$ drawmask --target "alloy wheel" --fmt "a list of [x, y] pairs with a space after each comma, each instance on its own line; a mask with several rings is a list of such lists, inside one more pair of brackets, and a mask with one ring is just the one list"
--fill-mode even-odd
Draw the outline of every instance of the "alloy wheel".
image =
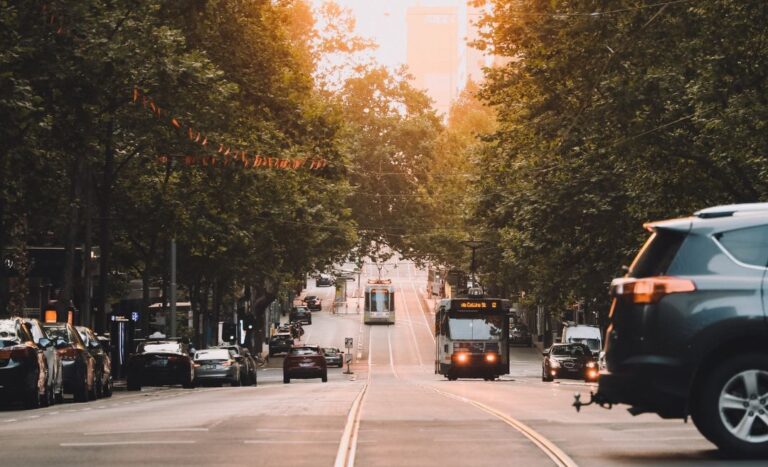
[[749, 369], [738, 373], [728, 380], [721, 390], [718, 402], [718, 409], [723, 426], [736, 438], [746, 443], [762, 443], [768, 441], [768, 371]]

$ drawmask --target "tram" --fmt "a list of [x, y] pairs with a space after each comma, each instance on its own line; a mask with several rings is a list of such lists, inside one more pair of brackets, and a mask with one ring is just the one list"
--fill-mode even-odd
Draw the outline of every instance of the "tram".
[[442, 299], [436, 306], [435, 322], [436, 349], [435, 372], [444, 376], [449, 380], [455, 380], [459, 378], [483, 378], [487, 380], [493, 380], [504, 374], [509, 374], [509, 317], [500, 299], [491, 299], [479, 297]]
[[395, 324], [395, 302], [394, 287], [391, 283], [391, 279], [371, 279], [365, 287], [364, 320], [364, 324]]

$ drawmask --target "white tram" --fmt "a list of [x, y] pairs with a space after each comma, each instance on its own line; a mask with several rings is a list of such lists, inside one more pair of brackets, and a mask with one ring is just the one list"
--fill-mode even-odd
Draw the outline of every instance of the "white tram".
[[391, 279], [371, 279], [365, 287], [364, 324], [395, 324], [395, 300], [394, 287], [391, 283]]
[[435, 329], [436, 339], [436, 349], [435, 372], [443, 375], [450, 380], [455, 380], [460, 377], [473, 378], [495, 379], [500, 375], [509, 373], [509, 317], [500, 299], [470, 298], [443, 299], [437, 304]]

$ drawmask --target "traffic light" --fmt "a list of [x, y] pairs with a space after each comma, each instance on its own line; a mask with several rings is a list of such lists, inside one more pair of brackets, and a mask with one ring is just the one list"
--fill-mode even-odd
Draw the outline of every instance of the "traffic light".
[[255, 330], [256, 326], [255, 319], [253, 315], [245, 314], [242, 319], [243, 325], [243, 329], [246, 331], [251, 331]]
[[236, 343], [237, 337], [237, 329], [235, 323], [222, 323], [222, 337], [221, 335], [222, 340], [226, 342], [231, 344]]

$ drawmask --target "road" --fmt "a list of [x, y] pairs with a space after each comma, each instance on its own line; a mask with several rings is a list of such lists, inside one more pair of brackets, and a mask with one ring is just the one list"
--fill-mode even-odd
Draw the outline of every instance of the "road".
[[[324, 299], [324, 311], [316, 313], [302, 340], [307, 343], [343, 347], [345, 337], [355, 338], [353, 375], [345, 375], [341, 369], [330, 369], [328, 384], [315, 380], [296, 380], [283, 385], [279, 357], [259, 372], [258, 387], [206, 388], [145, 388], [140, 393], [116, 392], [113, 397], [84, 404], [68, 403], [38, 410], [0, 408], [0, 438], [3, 442], [2, 466], [73, 465], [152, 465], [377, 466], [408, 465], [430, 466], [567, 465], [596, 466], [639, 465], [700, 466], [760, 465], [764, 463], [722, 458], [712, 444], [703, 439], [689, 422], [663, 420], [653, 415], [631, 416], [621, 408], [606, 410], [589, 406], [577, 414], [571, 407], [573, 392], [587, 393], [595, 386], [577, 381], [541, 382], [539, 354], [530, 348], [514, 348], [511, 352], [511, 374], [497, 381], [467, 380], [449, 382], [433, 373], [434, 343], [431, 328], [432, 314], [421, 293], [426, 283], [424, 273], [405, 261], [396, 267], [384, 271], [396, 284], [397, 323], [393, 326], [364, 326], [352, 298], [345, 313], [331, 314], [332, 288], [309, 288]], [[375, 269], [366, 267], [365, 275], [376, 275]]]

